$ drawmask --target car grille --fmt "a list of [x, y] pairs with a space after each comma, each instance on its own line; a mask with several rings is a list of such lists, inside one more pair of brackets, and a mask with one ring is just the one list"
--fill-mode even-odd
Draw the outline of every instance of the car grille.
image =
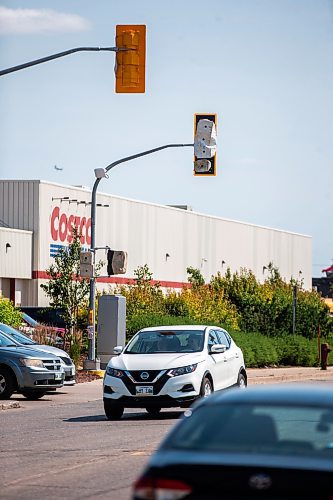
[[[169, 379], [169, 377], [166, 370], [156, 371], [140, 370], [142, 371], [137, 371], [125, 372], [122, 380], [128, 390], [132, 395], [136, 395], [136, 385], [145, 385], [148, 383], [153, 386], [153, 394], [156, 395], [160, 392], [162, 388]], [[140, 379], [136, 380], [132, 374], [140, 374], [143, 372], [147, 372], [150, 376], [145, 380]]]
[[60, 357], [66, 365], [71, 366], [72, 366], [72, 360], [68, 357], [64, 356], [60, 356]]
[[[139, 370], [135, 371], [131, 371], [127, 372], [133, 380], [134, 381], [140, 383], [153, 382], [156, 378], [161, 372], [161, 370]], [[148, 374], [148, 378], [141, 378], [141, 374], [144, 374]], [[163, 372], [165, 371], [164, 369]]]
[[60, 360], [54, 360], [46, 359], [48, 360], [43, 360], [43, 363], [45, 367], [49, 370], [56, 371], [61, 371], [62, 369]]

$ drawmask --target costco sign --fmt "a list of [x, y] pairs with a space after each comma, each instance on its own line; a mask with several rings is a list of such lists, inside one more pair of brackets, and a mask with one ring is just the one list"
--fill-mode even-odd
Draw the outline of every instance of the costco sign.
[[82, 245], [91, 245], [91, 218], [82, 217], [77, 215], [70, 214], [69, 216], [65, 213], [60, 213], [60, 207], [56, 206], [52, 211], [51, 220], [51, 226], [50, 228], [53, 241], [57, 241], [71, 243], [73, 239], [73, 228], [76, 227], [80, 236], [80, 240]]

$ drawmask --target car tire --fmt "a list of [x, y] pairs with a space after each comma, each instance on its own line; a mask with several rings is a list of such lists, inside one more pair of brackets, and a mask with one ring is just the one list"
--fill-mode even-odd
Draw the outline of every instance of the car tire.
[[0, 400], [3, 399], [10, 399], [11, 395], [12, 395], [16, 388], [16, 380], [14, 375], [11, 371], [11, 370], [5, 367], [1, 367], [0, 370]]
[[238, 377], [237, 384], [238, 388], [243, 389], [245, 389], [247, 386], [247, 382], [245, 377], [241, 372]]
[[27, 390], [23, 390], [22, 393], [22, 394], [26, 399], [31, 400], [37, 400], [43, 397], [46, 393], [46, 391]]
[[206, 397], [213, 393], [213, 388], [211, 380], [207, 377], [204, 377], [201, 385], [200, 394], [201, 397]]
[[118, 404], [108, 400], [104, 400], [104, 408], [105, 414], [108, 420], [117, 420], [121, 419], [122, 416], [124, 411], [124, 407]]
[[146, 410], [149, 415], [154, 416], [158, 416], [159, 412], [160, 414], [161, 408], [162, 407], [146, 407]]

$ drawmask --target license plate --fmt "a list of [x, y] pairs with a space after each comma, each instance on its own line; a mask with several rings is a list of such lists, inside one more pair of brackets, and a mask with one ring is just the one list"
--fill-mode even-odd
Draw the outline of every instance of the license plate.
[[153, 395], [153, 386], [137, 386], [136, 389], [136, 395]]
[[63, 378], [63, 377], [62, 373], [56, 373], [55, 376], [55, 380], [62, 380]]

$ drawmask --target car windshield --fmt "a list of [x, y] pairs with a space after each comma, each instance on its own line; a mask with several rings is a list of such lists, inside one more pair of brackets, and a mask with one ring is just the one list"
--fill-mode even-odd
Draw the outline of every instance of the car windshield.
[[34, 341], [22, 333], [11, 327], [2, 323], [0, 323], [0, 331], [13, 338], [15, 341], [25, 345], [32, 345], [36, 344]]
[[11, 338], [4, 334], [3, 335], [0, 331], [0, 347], [17, 347], [19, 344], [11, 339]]
[[241, 404], [237, 405], [225, 404], [203, 405], [193, 412], [188, 412], [189, 416], [184, 418], [183, 422], [170, 436], [164, 444], [163, 448], [211, 452], [264, 453], [274, 454], [297, 455], [326, 458], [332, 461], [333, 457], [333, 409], [322, 407], [279, 405], [255, 405]]
[[138, 333], [130, 342], [124, 352], [128, 354], [143, 354], [174, 353], [188, 353], [199, 352], [203, 350], [204, 342], [204, 330], [181, 330], [157, 331], [143, 331]]

